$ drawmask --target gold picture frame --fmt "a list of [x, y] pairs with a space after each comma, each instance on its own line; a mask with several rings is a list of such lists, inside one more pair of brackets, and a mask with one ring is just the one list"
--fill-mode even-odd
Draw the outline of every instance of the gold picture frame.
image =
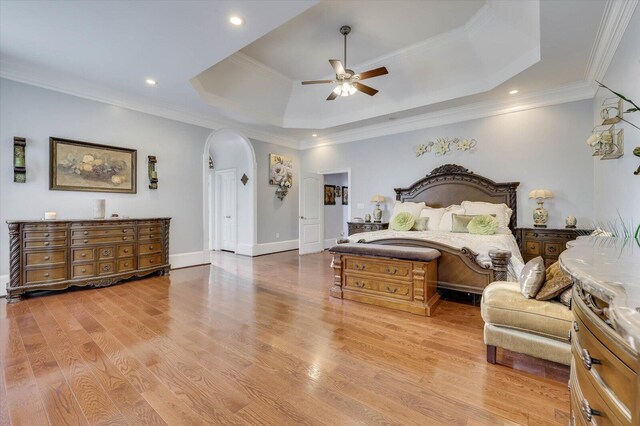
[[137, 194], [137, 150], [65, 139], [50, 137], [49, 190], [125, 193]]

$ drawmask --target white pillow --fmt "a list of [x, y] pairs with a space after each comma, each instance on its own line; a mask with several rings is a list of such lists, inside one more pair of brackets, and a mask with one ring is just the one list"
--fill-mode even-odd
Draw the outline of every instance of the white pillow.
[[498, 220], [499, 224], [496, 234], [511, 234], [511, 231], [509, 227], [510, 220], [513, 212], [507, 205], [503, 203], [497, 204], [485, 202], [479, 202], [465, 201], [461, 204], [464, 209], [466, 215], [489, 215], [494, 214]]
[[442, 217], [445, 212], [446, 208], [434, 208], [426, 207], [420, 212], [420, 217], [424, 217], [428, 218], [427, 230], [439, 230], [439, 225]]
[[452, 205], [447, 207], [441, 219], [439, 226], [439, 230], [441, 231], [452, 232], [452, 214], [458, 214], [460, 215], [465, 214], [465, 210], [459, 205]]
[[396, 215], [401, 212], [407, 212], [411, 214], [415, 219], [419, 219], [421, 211], [426, 207], [424, 202], [419, 203], [411, 202], [402, 202], [396, 201], [393, 208], [392, 217]]

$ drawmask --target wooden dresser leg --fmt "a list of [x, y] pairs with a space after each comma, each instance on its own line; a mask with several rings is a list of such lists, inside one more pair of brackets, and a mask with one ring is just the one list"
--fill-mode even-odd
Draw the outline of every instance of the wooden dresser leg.
[[487, 351], [487, 362], [492, 364], [496, 364], [496, 354], [497, 350], [496, 346], [490, 345], [486, 345]]
[[331, 265], [334, 271], [333, 282], [330, 291], [330, 296], [341, 299], [343, 298], [342, 283], [342, 256], [339, 254], [334, 254]]

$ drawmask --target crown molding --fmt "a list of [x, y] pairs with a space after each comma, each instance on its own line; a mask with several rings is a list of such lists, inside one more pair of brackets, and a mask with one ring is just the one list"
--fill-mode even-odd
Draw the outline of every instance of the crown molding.
[[335, 133], [321, 138], [305, 139], [300, 142], [300, 150], [312, 149], [321, 146], [341, 144], [367, 139], [439, 126], [493, 116], [575, 101], [593, 98], [597, 87], [589, 81], [578, 81], [559, 87], [523, 96], [516, 101], [509, 99], [482, 102], [438, 111], [406, 118]]
[[631, 18], [638, 3], [638, 0], [608, 0], [605, 9], [590, 56], [585, 74], [585, 79], [591, 82], [597, 80], [602, 80], [611, 62]]
[[169, 106], [137, 100], [129, 96], [118, 93], [114, 96], [103, 89], [88, 82], [76, 79], [72, 80], [49, 73], [36, 70], [36, 67], [19, 64], [0, 59], [0, 77], [9, 80], [73, 96], [148, 114], [213, 130], [224, 128], [233, 128], [243, 133], [246, 137], [291, 148], [299, 149], [297, 140], [272, 132], [262, 130], [228, 120], [214, 119], [196, 114]]

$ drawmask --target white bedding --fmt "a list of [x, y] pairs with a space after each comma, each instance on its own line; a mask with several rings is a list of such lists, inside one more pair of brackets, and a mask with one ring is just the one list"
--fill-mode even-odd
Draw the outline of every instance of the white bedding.
[[360, 240], [371, 241], [386, 238], [402, 238], [421, 239], [435, 242], [459, 249], [466, 247], [478, 253], [477, 260], [480, 264], [487, 266], [491, 266], [491, 261], [488, 252], [493, 249], [498, 249], [510, 251], [512, 255], [508, 269], [509, 281], [517, 281], [524, 264], [524, 262], [519, 250], [516, 240], [512, 234], [507, 234], [482, 235], [463, 233], [456, 233], [441, 231], [403, 231], [384, 230], [354, 234], [349, 237], [350, 242], [356, 242]]

